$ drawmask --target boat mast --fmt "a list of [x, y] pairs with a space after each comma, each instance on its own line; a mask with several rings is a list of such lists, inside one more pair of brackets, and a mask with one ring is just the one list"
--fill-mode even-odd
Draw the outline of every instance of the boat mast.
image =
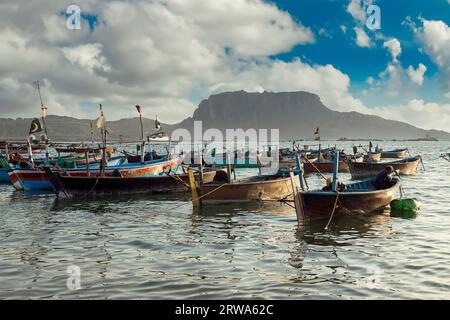
[[145, 141], [144, 136], [143, 121], [142, 117], [141, 108], [139, 105], [137, 105], [135, 106], [139, 114], [140, 123], [141, 133], [141, 164], [143, 164], [145, 160]]
[[106, 126], [106, 122], [104, 116], [102, 105], [101, 103], [100, 106], [100, 117], [96, 127], [100, 127], [102, 139], [102, 151], [101, 170], [101, 176], [103, 177], [105, 173], [106, 161], [106, 133], [107, 135]]
[[39, 80], [36, 81], [37, 89], [41, 105], [41, 116], [45, 137], [44, 136], [45, 148], [45, 165], [48, 166], [49, 164], [49, 150], [48, 141], [49, 139], [46, 125], [45, 120], [47, 112], [47, 107], [44, 105], [40, 89], [40, 85]]

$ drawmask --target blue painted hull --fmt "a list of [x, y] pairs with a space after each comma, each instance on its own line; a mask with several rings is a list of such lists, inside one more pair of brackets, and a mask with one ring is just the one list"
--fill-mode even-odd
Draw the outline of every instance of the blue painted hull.
[[10, 183], [11, 181], [9, 176], [7, 170], [6, 170], [3, 168], [1, 168], [0, 171], [0, 183]]

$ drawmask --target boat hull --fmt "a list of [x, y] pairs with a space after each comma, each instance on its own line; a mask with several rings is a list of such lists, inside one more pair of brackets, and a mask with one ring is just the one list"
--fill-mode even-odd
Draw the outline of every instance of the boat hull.
[[352, 179], [363, 179], [370, 178], [375, 176], [382, 171], [385, 170], [386, 166], [391, 165], [396, 171], [398, 170], [400, 175], [415, 175], [417, 172], [417, 168], [421, 157], [414, 157], [412, 158], [406, 158], [402, 160], [393, 161], [385, 162], [372, 162], [350, 163], [349, 166]]
[[383, 151], [381, 154], [381, 158], [402, 158], [406, 157], [407, 151], [407, 149], [403, 149], [401, 150]]
[[[364, 191], [340, 192], [334, 216], [362, 214], [370, 213], [389, 205], [391, 201], [395, 198], [401, 183], [398, 180], [395, 185], [388, 189], [382, 190]], [[312, 219], [329, 218], [333, 210], [337, 194], [333, 192], [314, 191], [308, 192], [301, 192], [304, 212], [307, 219]]]
[[381, 153], [377, 153], [371, 152], [373, 153], [365, 154], [363, 160], [364, 162], [371, 161], [379, 161], [381, 158]]
[[[317, 170], [314, 168], [317, 167], [321, 173], [332, 173], [333, 171], [333, 162], [313, 162], [314, 166], [311, 163], [307, 162], [305, 163], [304, 164], [304, 172], [307, 173], [317, 173]], [[348, 164], [344, 161], [339, 161], [339, 172], [349, 172], [349, 168]]]
[[[169, 161], [159, 161], [141, 165], [122, 165], [115, 167], [114, 166], [110, 167], [105, 170], [105, 176], [118, 176], [124, 178], [140, 178], [149, 177], [170, 171], [178, 166], [181, 160], [177, 158]], [[9, 175], [14, 187], [18, 190], [53, 190], [53, 185], [49, 182], [48, 177], [44, 170], [30, 169], [17, 169], [9, 172]], [[76, 177], [84, 177], [88, 175], [86, 170], [75, 169], [63, 171], [62, 175]], [[98, 169], [89, 171], [89, 176], [96, 177], [102, 173]]]
[[[75, 196], [92, 194], [93, 195], [104, 195], [138, 193], [185, 192], [189, 190], [189, 180], [187, 174], [171, 174], [161, 173], [161, 175], [146, 177], [90, 177], [62, 176], [55, 173], [57, 181], [53, 180], [51, 176], [48, 177], [52, 184], [57, 194], [64, 194], [68, 196]], [[203, 171], [203, 181], [208, 182], [212, 182], [217, 170]], [[198, 173], [196, 173], [194, 178], [198, 179]]]
[[10, 183], [11, 181], [10, 176], [9, 178], [8, 171], [10, 169], [0, 168], [0, 183]]
[[293, 192], [290, 177], [270, 176], [260, 176], [259, 179], [238, 181], [230, 184], [226, 183], [216, 183], [202, 184], [200, 188], [200, 195], [202, 198], [202, 202], [240, 202], [263, 201], [268, 201], [279, 200], [292, 197]]

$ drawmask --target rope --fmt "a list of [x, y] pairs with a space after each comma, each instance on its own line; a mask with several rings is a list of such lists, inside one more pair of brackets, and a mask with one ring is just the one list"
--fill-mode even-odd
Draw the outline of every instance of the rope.
[[[223, 184], [207, 193], [201, 196], [196, 199], [193, 199], [193, 201], [197, 201], [210, 194], [211, 194], [224, 186], [228, 184], [226, 183]], [[176, 209], [183, 206], [188, 204], [190, 202], [187, 202], [168, 209], [168, 212]]]
[[327, 224], [324, 229], [324, 230], [328, 230], [328, 228], [331, 222], [335, 212], [337, 205], [337, 204], [339, 197], [339, 193], [340, 192], [336, 191], [336, 198], [332, 212], [329, 220]]
[[321, 175], [322, 179], [323, 177], [326, 181], [327, 179], [320, 171], [310, 160], [303, 156], [301, 157], [303, 158], [314, 167], [314, 169]]

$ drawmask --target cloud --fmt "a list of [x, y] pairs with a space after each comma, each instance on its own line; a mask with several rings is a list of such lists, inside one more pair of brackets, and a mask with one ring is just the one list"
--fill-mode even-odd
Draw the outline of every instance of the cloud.
[[102, 49], [102, 45], [98, 43], [93, 44], [88, 44], [82, 45], [75, 47], [65, 47], [61, 48], [64, 55], [72, 64], [83, 68], [91, 74], [93, 74], [95, 70], [109, 71], [111, 69], [108, 65], [105, 57], [101, 53]]
[[370, 48], [368, 47], [373, 47], [374, 45], [370, 39], [370, 38], [362, 28], [358, 27], [354, 27], [354, 30], [356, 34], [356, 44], [361, 47], [365, 47]]
[[[286, 62], [274, 59], [273, 55], [290, 51], [294, 46], [313, 43], [315, 39], [311, 30], [274, 5], [260, 0], [218, 0], [206, 2], [198, 0], [110, 1], [89, 0], [82, 3], [82, 11], [97, 17], [98, 25], [91, 31], [86, 20], [82, 20], [82, 30], [66, 30], [64, 16], [58, 15], [72, 2], [44, 0], [19, 6], [12, 0], [0, 3], [0, 106], [3, 117], [35, 116], [39, 114], [39, 102], [33, 81], [41, 78], [44, 100], [50, 109], [48, 113], [88, 118], [97, 118], [99, 103], [103, 103], [108, 121], [135, 115], [134, 105], [140, 104], [148, 117], [158, 114], [163, 122], [175, 123], [191, 115], [198, 102], [210, 94], [228, 90], [269, 91], [286, 91], [303, 90], [318, 94], [327, 106], [334, 110], [373, 113], [408, 121], [412, 115], [390, 112], [389, 106], [376, 109], [369, 108], [350, 93], [351, 80], [349, 76], [330, 64], [314, 65], [301, 58]], [[446, 108], [423, 102], [431, 110], [440, 110], [444, 115], [436, 115], [444, 119], [448, 112]], [[387, 68], [385, 78], [395, 76], [397, 65]], [[434, 126], [434, 121], [425, 114], [422, 126]], [[362, 35], [361, 43], [367, 46], [371, 42]], [[422, 108], [418, 113], [427, 113], [427, 108]], [[373, 86], [381, 80], [373, 79]], [[357, 11], [349, 10], [358, 17]]]
[[383, 47], [387, 48], [391, 55], [393, 63], [398, 61], [397, 58], [401, 53], [401, 46], [399, 41], [395, 38], [390, 38], [383, 43]]
[[404, 105], [389, 105], [373, 108], [372, 113], [389, 119], [396, 120], [405, 121], [414, 125], [420, 128], [429, 129], [439, 129], [448, 131], [448, 125], [450, 122], [450, 104], [440, 104], [432, 102], [426, 102], [421, 99], [413, 99]]
[[329, 31], [324, 28], [320, 28], [318, 32], [319, 35], [323, 37], [330, 38], [332, 38], [332, 36]]
[[430, 20], [422, 19], [422, 28], [416, 28], [414, 24], [412, 27], [416, 36], [422, 45], [424, 50], [435, 64], [438, 66], [441, 74], [441, 80], [444, 90], [450, 90], [450, 27], [445, 22], [438, 20]]
[[[36, 94], [31, 83], [38, 78], [43, 80], [42, 90], [49, 106], [49, 113], [95, 116], [97, 112], [96, 104], [103, 102], [106, 111], [110, 114], [109, 119], [129, 116], [132, 106], [139, 103], [148, 114], [160, 113], [162, 121], [177, 122], [191, 115], [197, 101], [209, 94], [208, 88], [241, 72], [239, 68], [266, 60], [268, 56], [286, 52], [295, 46], [314, 42], [314, 35], [311, 30], [274, 5], [260, 0], [217, 0], [212, 2], [171, 0], [139, 1], [82, 1], [82, 11], [96, 17], [99, 22], [91, 33], [87, 20], [83, 19], [81, 30], [68, 30], [65, 26], [65, 17], [59, 14], [72, 2], [43, 0], [39, 4], [29, 3], [19, 7], [13, 0], [0, 3], [0, 59], [1, 89], [0, 104], [3, 116], [29, 116], [37, 112], [34, 106]], [[19, 90], [8, 90], [13, 82]]]
[[349, 4], [347, 6], [347, 11], [360, 25], [364, 25], [366, 22], [367, 17], [366, 14], [366, 10], [369, 5], [373, 3], [373, 1], [371, 0], [351, 0]]
[[427, 69], [425, 65], [421, 63], [420, 62], [416, 70], [414, 67], [410, 65], [406, 71], [408, 75], [412, 82], [418, 85], [422, 85], [424, 78], [424, 73], [425, 73]]

